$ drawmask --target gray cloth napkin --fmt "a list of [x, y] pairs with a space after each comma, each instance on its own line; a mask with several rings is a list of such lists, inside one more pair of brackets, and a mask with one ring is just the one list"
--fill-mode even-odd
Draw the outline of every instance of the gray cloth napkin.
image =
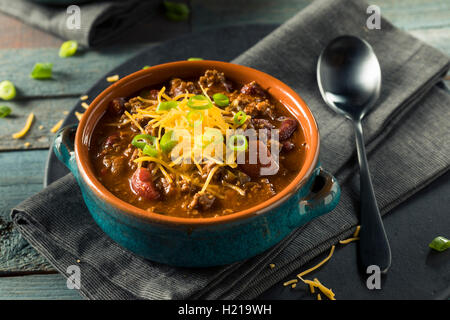
[[[37, 195], [17, 206], [12, 213], [13, 221], [24, 237], [64, 275], [69, 265], [79, 264], [82, 274], [82, 286], [80, 291], [85, 297], [95, 299], [247, 299], [254, 298], [319, 254], [329, 249], [332, 244], [351, 235], [357, 223], [359, 178], [357, 174], [353, 133], [350, 123], [330, 111], [322, 101], [316, 82], [315, 69], [318, 56], [325, 45], [334, 37], [344, 34], [353, 34], [365, 39], [372, 45], [380, 60], [383, 77], [383, 85], [378, 107], [364, 122], [370, 164], [376, 196], [383, 214], [446, 171], [450, 166], [449, 121], [450, 94], [435, 85], [450, 66], [448, 57], [418, 40], [397, 29], [384, 19], [381, 23], [381, 30], [366, 30], [366, 3], [358, 0], [317, 0], [233, 61], [262, 70], [284, 81], [300, 94], [308, 104], [317, 119], [321, 135], [321, 160], [324, 167], [336, 175], [342, 186], [342, 199], [335, 210], [294, 231], [280, 243], [257, 257], [227, 266], [200, 269], [176, 268], [141, 259], [111, 241], [95, 224], [88, 214], [72, 174], [62, 178]], [[275, 269], [268, 268], [269, 262], [276, 265]]]
[[45, 5], [24, 0], [0, 0], [0, 11], [19, 19], [26, 23], [42, 29], [66, 39], [76, 40], [81, 44], [85, 46], [96, 46], [110, 43], [110, 41], [116, 38], [118, 34], [140, 21], [147, 19], [147, 21], [151, 20], [157, 12], [158, 8], [161, 4], [161, 0], [150, 0], [142, 1], [138, 0], [116, 1], [96, 1], [92, 3], [80, 4], [80, 29], [72, 29], [67, 27], [67, 21], [73, 12], [67, 13], [67, 7]]

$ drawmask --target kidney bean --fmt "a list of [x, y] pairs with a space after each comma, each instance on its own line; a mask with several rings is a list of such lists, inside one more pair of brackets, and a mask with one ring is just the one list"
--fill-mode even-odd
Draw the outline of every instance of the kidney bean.
[[158, 199], [160, 195], [153, 182], [151, 174], [149, 170], [145, 168], [138, 168], [133, 175], [131, 179], [131, 188], [135, 194], [140, 196], [149, 200], [153, 200]]
[[296, 120], [291, 118], [290, 118], [285, 117], [282, 121], [279, 130], [279, 137], [280, 141], [282, 141], [288, 139], [293, 133], [297, 128], [298, 124]]
[[[252, 139], [254, 140], [249, 140], [248, 151], [245, 156], [245, 163], [239, 165], [240, 170], [241, 170], [248, 175], [253, 178], [257, 178], [263, 175], [261, 171], [263, 167], [267, 169], [272, 166], [273, 170], [272, 174], [276, 174], [279, 168], [279, 164], [275, 162], [269, 150], [265, 144], [261, 141]], [[251, 163], [250, 164], [250, 160], [253, 162], [254, 158], [250, 159], [250, 156], [249, 152], [256, 152], [256, 163]], [[267, 157], [261, 156], [262, 154], [266, 154]]]
[[281, 151], [286, 152], [293, 150], [295, 146], [295, 144], [289, 140], [288, 140], [281, 142]]

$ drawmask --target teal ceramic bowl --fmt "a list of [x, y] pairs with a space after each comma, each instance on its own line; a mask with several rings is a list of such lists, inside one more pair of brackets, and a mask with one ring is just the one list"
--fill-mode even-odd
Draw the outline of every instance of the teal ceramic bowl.
[[[78, 125], [64, 128], [57, 133], [54, 143], [54, 150], [59, 159], [68, 167], [78, 181], [85, 202], [94, 220], [107, 235], [123, 247], [149, 260], [176, 266], [191, 267], [202, 267], [224, 265], [249, 258], [265, 251], [279, 242], [295, 229], [315, 218], [333, 210], [339, 201], [340, 189], [334, 177], [322, 169], [319, 163], [319, 133], [315, 119], [304, 101], [287, 85], [265, 73], [246, 67], [229, 63], [214, 61], [181, 61], [156, 66], [134, 73], [116, 82], [100, 94], [91, 104]], [[116, 97], [131, 96], [142, 88], [163, 83], [173, 77], [190, 78], [200, 75], [209, 68], [214, 68], [225, 73], [228, 78], [237, 83], [242, 84], [255, 80], [275, 98], [285, 105], [302, 126], [307, 145], [304, 165], [294, 180], [272, 198], [254, 207], [228, 215], [214, 218], [184, 218], [161, 215], [135, 207], [121, 200], [108, 191], [95, 177], [92, 165], [89, 158], [89, 146], [93, 131], [111, 101]]]

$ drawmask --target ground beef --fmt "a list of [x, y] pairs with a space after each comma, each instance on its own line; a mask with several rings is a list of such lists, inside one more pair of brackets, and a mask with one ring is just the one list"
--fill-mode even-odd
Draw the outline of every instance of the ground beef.
[[197, 209], [203, 211], [209, 210], [214, 204], [216, 197], [211, 194], [207, 192], [203, 193], [199, 192], [194, 195], [194, 196], [192, 200], [188, 206], [189, 209]]
[[184, 81], [178, 78], [177, 78], [170, 80], [170, 86], [169, 93], [168, 91], [169, 96], [174, 97], [178, 96], [178, 95], [186, 93], [186, 89], [189, 93], [199, 94], [200, 93], [198, 89], [196, 87], [193, 82], [188, 81]]
[[202, 87], [205, 88], [211, 88], [213, 91], [222, 92], [224, 91], [231, 92], [233, 91], [233, 87], [230, 81], [229, 81], [225, 78], [224, 73], [220, 72], [216, 70], [207, 70], [204, 75], [200, 77], [199, 81]]

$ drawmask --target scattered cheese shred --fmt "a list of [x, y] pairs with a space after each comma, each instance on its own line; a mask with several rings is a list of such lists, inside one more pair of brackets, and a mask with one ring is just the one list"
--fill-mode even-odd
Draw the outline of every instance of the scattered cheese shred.
[[275, 264], [271, 263], [270, 265], [269, 263], [269, 267], [272, 269], [276, 268], [275, 267]]
[[309, 284], [310, 291], [312, 294], [315, 293], [315, 290], [313, 285]]
[[50, 131], [53, 133], [56, 133], [60, 128], [63, 122], [63, 119], [60, 120], [52, 127]]
[[219, 168], [221, 166], [215, 166], [209, 173], [207, 178], [200, 192], [203, 193], [205, 192], [212, 178], [215, 173]]
[[284, 282], [283, 286], [284, 284], [284, 286], [288, 286], [298, 282], [298, 281], [297, 279], [294, 279]]
[[347, 244], [351, 242], [356, 241], [360, 239], [359, 237], [351, 237], [353, 238], [349, 238], [344, 240], [340, 240], [339, 243], [342, 244]]
[[322, 261], [315, 266], [311, 268], [304, 271], [297, 275], [298, 278], [300, 278], [309, 273], [315, 270], [321, 266], [329, 260], [332, 256], [334, 252], [335, 248], [335, 246], [333, 245], [328, 256]]
[[353, 235], [354, 238], [358, 237], [360, 230], [361, 226], [359, 224], [356, 228], [356, 229]]
[[77, 111], [75, 111], [75, 115], [79, 121], [80, 121], [83, 115], [84, 114]]
[[26, 123], [23, 129], [18, 132], [13, 134], [12, 136], [14, 139], [18, 139], [24, 137], [30, 129], [33, 121], [34, 119], [34, 113], [30, 113], [28, 116]]
[[84, 95], [80, 97], [80, 100], [83, 101], [87, 100], [89, 98], [88, 95]]
[[317, 300], [322, 300], [320, 293], [318, 293], [317, 296]]
[[291, 285], [291, 288], [296, 288], [296, 283], [295, 283]]
[[88, 109], [89, 107], [89, 106], [86, 102], [82, 102], [81, 105], [84, 109]]
[[112, 75], [114, 76], [110, 76], [105, 79], [109, 82], [115, 82], [119, 80], [119, 75]]
[[31, 145], [31, 143], [29, 142], [25, 142], [24, 144], [25, 148], [29, 148]]

